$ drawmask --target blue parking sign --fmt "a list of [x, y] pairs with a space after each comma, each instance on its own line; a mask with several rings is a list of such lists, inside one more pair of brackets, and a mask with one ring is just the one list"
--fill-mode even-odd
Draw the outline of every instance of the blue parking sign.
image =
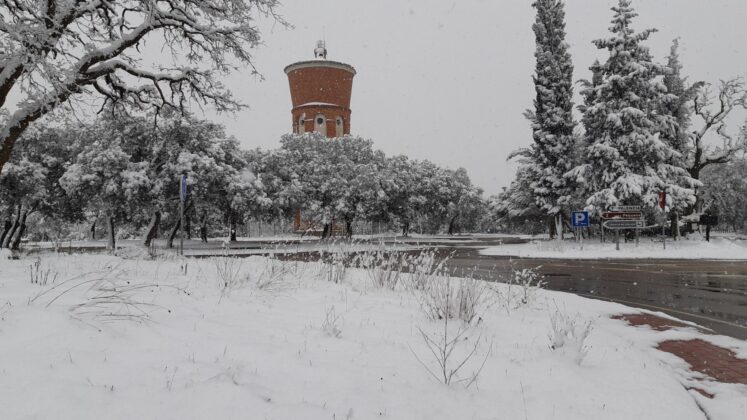
[[577, 211], [572, 213], [572, 226], [575, 228], [585, 227], [589, 227], [589, 215], [588, 211]]
[[188, 194], [188, 190], [187, 177], [186, 175], [182, 175], [180, 179], [180, 199], [182, 203], [186, 202]]

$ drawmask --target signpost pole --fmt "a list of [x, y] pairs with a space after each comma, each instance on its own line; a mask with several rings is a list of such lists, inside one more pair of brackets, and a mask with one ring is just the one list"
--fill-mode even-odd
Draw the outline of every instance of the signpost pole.
[[666, 213], [666, 204], [667, 194], [665, 190], [659, 192], [659, 206], [661, 210], [663, 215], [662, 220], [662, 235], [663, 249], [666, 250], [666, 235], [665, 228], [667, 220]]
[[615, 229], [615, 233], [616, 249], [618, 252], [620, 249], [619, 233], [619, 229]]
[[184, 236], [185, 226], [184, 206], [184, 202], [180, 202], [180, 255], [184, 256]]
[[180, 255], [184, 256], [184, 248], [185, 226], [185, 205], [187, 197], [187, 180], [186, 175], [182, 175], [180, 179], [179, 191], [180, 193]]

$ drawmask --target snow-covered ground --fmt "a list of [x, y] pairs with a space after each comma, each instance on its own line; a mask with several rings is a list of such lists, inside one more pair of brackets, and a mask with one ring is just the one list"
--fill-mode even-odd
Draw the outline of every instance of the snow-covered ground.
[[[550, 291], [530, 290], [528, 304], [522, 304], [523, 288], [475, 283], [482, 296], [476, 321], [467, 325], [453, 318], [446, 327], [449, 339], [464, 331], [446, 365], [453, 368], [475, 351], [448, 386], [439, 382], [440, 368], [419, 330], [438, 343], [443, 337], [445, 322], [429, 318], [424, 310], [428, 294], [403, 281], [395, 290], [373, 286], [372, 271], [327, 266], [316, 263], [281, 262], [258, 257], [246, 259], [150, 260], [131, 253], [130, 257], [41, 255], [41, 259], [0, 260], [0, 419], [17, 419], [397, 419], [704, 419], [700, 404], [712, 419], [742, 419], [747, 409], [747, 387], [695, 381], [682, 360], [654, 349], [657, 340], [696, 336], [695, 330], [658, 333], [608, 318], [613, 314], [640, 312], [623, 306]], [[555, 339], [556, 350], [551, 349], [552, 322], [560, 332], [574, 331], [580, 335], [589, 322], [592, 330], [583, 343], [563, 334]], [[710, 337], [720, 343], [747, 357], [747, 343], [722, 337]], [[685, 388], [693, 385], [716, 395], [713, 401]]]
[[525, 244], [511, 244], [492, 247], [481, 250], [482, 255], [510, 256], [530, 258], [590, 259], [713, 259], [734, 260], [747, 259], [747, 240], [723, 237], [716, 237], [707, 242], [698, 237], [690, 240], [667, 241], [665, 250], [660, 238], [655, 241], [649, 238], [642, 238], [637, 246], [634, 242], [625, 242], [621, 239], [619, 252], [613, 240], [602, 243], [598, 240], [586, 240], [582, 243], [571, 240], [566, 240], [561, 243], [548, 240], [535, 240]]

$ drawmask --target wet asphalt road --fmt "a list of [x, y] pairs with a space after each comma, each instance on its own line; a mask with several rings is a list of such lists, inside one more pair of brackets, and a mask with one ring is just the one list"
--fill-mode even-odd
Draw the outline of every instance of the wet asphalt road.
[[547, 289], [573, 293], [586, 297], [611, 301], [640, 308], [664, 312], [684, 320], [691, 321], [711, 329], [716, 333], [747, 340], [747, 261], [695, 260], [567, 260], [533, 259], [480, 255], [478, 251], [484, 247], [523, 241], [513, 238], [504, 238], [497, 240], [458, 242], [437, 245], [443, 254], [453, 254], [448, 264], [454, 274], [473, 273], [476, 278], [495, 281], [506, 281], [513, 269], [536, 268], [543, 275]]

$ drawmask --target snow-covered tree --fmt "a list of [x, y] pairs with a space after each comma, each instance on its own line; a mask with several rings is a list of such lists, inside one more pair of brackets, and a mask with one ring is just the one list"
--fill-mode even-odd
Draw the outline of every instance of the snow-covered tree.
[[710, 166], [703, 171], [703, 180], [705, 192], [704, 207], [710, 207], [719, 217], [719, 224], [736, 232], [747, 232], [747, 160], [741, 159], [735, 159], [724, 164]]
[[[714, 89], [711, 84], [700, 84], [692, 100], [692, 108], [696, 117], [697, 129], [692, 131], [689, 136], [688, 154], [686, 158], [687, 165], [691, 178], [699, 179], [702, 170], [710, 165], [727, 163], [744, 153], [747, 149], [747, 134], [744, 128], [737, 134], [729, 133], [727, 121], [734, 111], [740, 109], [747, 109], [747, 91], [742, 80], [738, 78], [721, 81], [718, 87]], [[716, 138], [709, 141], [710, 136]]]
[[[268, 14], [283, 22], [275, 14], [277, 0], [215, 0], [205, 1], [183, 0], [15, 0], [0, 2], [0, 110], [7, 111], [0, 114], [0, 172], [10, 157], [15, 143], [29, 125], [51, 111], [83, 94], [93, 93], [104, 99], [104, 104], [159, 110], [164, 107], [185, 108], [190, 100], [215, 106], [220, 112], [238, 110], [241, 106], [220, 83], [220, 76], [240, 65], [252, 66], [252, 59], [249, 51], [259, 44], [259, 30], [251, 23], [258, 14]], [[161, 62], [154, 66], [149, 66], [139, 58], [147, 40], [163, 45], [162, 57], [180, 57], [170, 64]], [[21, 98], [15, 109], [6, 102], [13, 95]]]
[[448, 205], [448, 213], [447, 234], [452, 235], [458, 231], [464, 229], [474, 230], [479, 226], [487, 210], [485, 206], [485, 202], [482, 196], [484, 190], [473, 185], [465, 168], [459, 168], [454, 171], [449, 171], [453, 181], [452, 193], [450, 201]]
[[691, 186], [681, 186], [688, 176], [685, 170], [677, 164], [681, 155], [663, 139], [661, 134], [675, 128], [676, 122], [671, 115], [662, 115], [659, 111], [665, 98], [666, 88], [661, 80], [667, 68], [656, 63], [644, 43], [655, 30], [651, 28], [637, 33], [632, 27], [632, 21], [637, 15], [631, 5], [631, 0], [619, 0], [618, 6], [612, 8], [614, 15], [610, 29], [612, 37], [594, 41], [596, 47], [609, 51], [609, 57], [599, 68], [600, 83], [586, 87], [585, 119], [593, 124], [594, 131], [586, 134], [585, 162], [566, 174], [583, 186], [588, 196], [587, 205], [597, 213], [616, 205], [642, 205], [649, 208], [656, 208], [659, 191], [667, 190], [669, 205], [691, 205], [694, 201], [693, 180], [688, 180]]
[[490, 210], [493, 214], [494, 219], [500, 224], [509, 228], [513, 231], [529, 231], [532, 233], [538, 233], [538, 227], [547, 225], [544, 222], [546, 213], [537, 206], [531, 186], [532, 178], [527, 165], [521, 164], [517, 170], [515, 178], [507, 188], [499, 194], [491, 199], [490, 206]]
[[526, 161], [526, 173], [531, 180], [529, 185], [537, 205], [551, 217], [555, 219], [555, 230], [562, 239], [562, 224], [563, 212], [567, 208], [574, 190], [571, 179], [563, 176], [574, 167], [573, 150], [575, 146], [574, 129], [576, 124], [573, 118], [573, 66], [568, 45], [565, 40], [565, 19], [564, 2], [560, 0], [536, 0], [533, 5], [537, 12], [533, 30], [535, 34], [536, 46], [535, 56], [536, 60], [535, 74], [533, 78], [536, 95], [534, 102], [534, 109], [525, 114], [532, 124], [534, 143], [525, 153]]
[[131, 215], [141, 201], [141, 196], [149, 193], [152, 188], [152, 184], [148, 176], [143, 162], [131, 162], [131, 156], [122, 146], [118, 138], [108, 138], [104, 137], [93, 142], [77, 156], [75, 163], [71, 165], [62, 177], [60, 183], [67, 193], [75, 199], [84, 200], [91, 208], [100, 209], [105, 216], [108, 235], [108, 248], [114, 249], [116, 244], [115, 220], [123, 219]]
[[697, 92], [704, 85], [702, 81], [691, 85], [682, 73], [683, 66], [679, 54], [679, 40], [675, 39], [671, 45], [670, 53], [667, 57], [666, 73], [663, 78], [664, 85], [667, 89], [667, 94], [662, 102], [662, 113], [673, 117], [676, 123], [672, 130], [662, 131], [662, 138], [682, 155], [683, 162], [687, 158], [689, 147], [688, 133], [690, 128], [693, 113], [692, 102], [697, 96]]
[[380, 151], [373, 150], [371, 141], [352, 136], [330, 139], [316, 133], [308, 133], [303, 135], [286, 135], [281, 140], [281, 148], [279, 152], [288, 168], [280, 177], [285, 179], [285, 189], [280, 194], [284, 199], [297, 205], [296, 209], [302, 209], [304, 218], [316, 222], [323, 227], [323, 237], [329, 236], [335, 220], [345, 222], [348, 236], [352, 234], [352, 223], [354, 219], [365, 215], [365, 209], [369, 207], [364, 201], [376, 199], [380, 169], [383, 165], [384, 156]]
[[[26, 221], [29, 214], [37, 209], [48, 192], [45, 187], [48, 171], [41, 162], [34, 159], [26, 153], [19, 153], [7, 165], [7, 169], [0, 176], [0, 200], [5, 206], [8, 212], [9, 220], [11, 215], [15, 213], [14, 219], [5, 221], [2, 234], [0, 236], [0, 248], [17, 248], [21, 238], [24, 234], [26, 229]], [[21, 147], [22, 152], [27, 152], [26, 148]]]
[[422, 175], [420, 162], [412, 161], [405, 156], [399, 155], [387, 160], [384, 174], [379, 181], [379, 185], [387, 203], [380, 210], [380, 214], [377, 218], [381, 220], [394, 222], [401, 228], [403, 236], [408, 236], [413, 222], [416, 218], [419, 210], [424, 207], [426, 199], [422, 194], [422, 187], [425, 183], [425, 179]]

